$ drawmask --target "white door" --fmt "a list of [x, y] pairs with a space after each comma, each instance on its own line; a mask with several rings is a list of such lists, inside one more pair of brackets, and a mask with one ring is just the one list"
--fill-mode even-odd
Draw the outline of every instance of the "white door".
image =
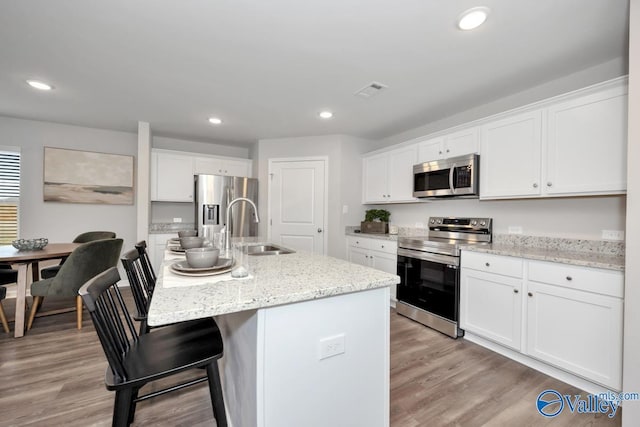
[[270, 235], [272, 241], [293, 249], [307, 251], [319, 254], [325, 254], [325, 216], [326, 190], [325, 186], [326, 168], [326, 160], [277, 160], [270, 163], [270, 188], [269, 192], [270, 204]]

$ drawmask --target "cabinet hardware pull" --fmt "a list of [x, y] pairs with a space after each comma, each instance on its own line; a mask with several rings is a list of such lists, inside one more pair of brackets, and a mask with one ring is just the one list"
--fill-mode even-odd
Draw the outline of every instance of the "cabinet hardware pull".
[[381, 245], [381, 248], [384, 248], [384, 245]]
[[550, 187], [552, 186], [552, 182], [547, 182], [547, 186]]
[[571, 281], [572, 280], [572, 276], [567, 276], [566, 279], [567, 281]]
[[448, 153], [451, 151], [448, 149], [446, 149], [446, 152]]
[[535, 182], [533, 185], [533, 188], [537, 188], [538, 186], [537, 182], [536, 184]]
[[531, 297], [533, 296], [533, 293], [529, 292], [528, 291], [528, 296]]
[[486, 267], [489, 267], [490, 265], [489, 261], [488, 263], [487, 261], [485, 264]]
[[439, 151], [440, 156], [442, 153], [442, 151]]
[[520, 292], [516, 289], [515, 289], [512, 291], [516, 294]]

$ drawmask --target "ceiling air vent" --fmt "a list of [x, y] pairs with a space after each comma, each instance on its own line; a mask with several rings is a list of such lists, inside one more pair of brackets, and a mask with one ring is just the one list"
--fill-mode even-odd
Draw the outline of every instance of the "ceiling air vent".
[[373, 82], [354, 93], [354, 95], [364, 98], [368, 99], [374, 97], [382, 91], [388, 88], [388, 86], [378, 82]]

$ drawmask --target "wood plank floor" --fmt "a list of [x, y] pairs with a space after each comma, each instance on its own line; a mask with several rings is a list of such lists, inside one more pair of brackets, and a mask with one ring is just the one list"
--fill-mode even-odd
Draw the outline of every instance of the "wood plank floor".
[[[469, 342], [451, 339], [392, 312], [391, 317], [391, 427], [434, 426], [620, 426], [620, 409], [613, 420], [601, 415], [572, 414], [565, 410], [559, 417], [546, 419], [535, 410], [535, 399], [540, 392], [550, 387], [562, 393], [587, 395], [581, 391]], [[24, 338], [18, 339], [0, 332], [0, 426], [108, 426], [111, 422], [113, 394], [105, 389], [103, 379], [106, 362], [89, 317], [85, 316], [83, 330], [75, 330], [75, 312], [53, 316], [37, 318], [32, 329]], [[140, 403], [133, 426], [215, 426], [206, 383], [191, 388]], [[13, 299], [2, 301], [7, 315], [13, 316]], [[44, 311], [54, 307], [55, 303], [45, 301]], [[131, 302], [127, 289], [125, 293]]]

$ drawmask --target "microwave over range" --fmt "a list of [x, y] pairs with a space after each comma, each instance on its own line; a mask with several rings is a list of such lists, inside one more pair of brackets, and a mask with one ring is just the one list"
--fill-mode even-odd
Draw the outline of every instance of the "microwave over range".
[[417, 198], [438, 198], [442, 197], [479, 198], [479, 157], [476, 153], [468, 155], [418, 164], [413, 167], [413, 196]]

